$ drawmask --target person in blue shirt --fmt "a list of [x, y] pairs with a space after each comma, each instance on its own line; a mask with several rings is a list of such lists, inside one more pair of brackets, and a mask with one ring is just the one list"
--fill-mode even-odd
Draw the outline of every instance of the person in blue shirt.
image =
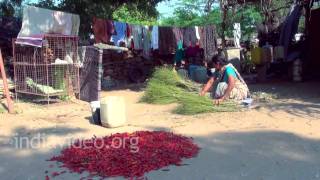
[[[249, 94], [249, 90], [246, 84], [241, 76], [236, 69], [232, 64], [228, 64], [224, 57], [225, 56], [218, 54], [220, 55], [216, 55], [212, 58], [212, 62], [214, 69], [215, 67], [215, 72], [214, 72], [200, 93], [201, 96], [204, 96], [211, 89], [213, 89], [213, 94], [214, 102], [215, 104], [219, 104], [225, 100], [228, 99], [242, 100], [246, 98], [247, 98], [248, 94]], [[216, 84], [215, 88], [213, 88], [214, 84]]]

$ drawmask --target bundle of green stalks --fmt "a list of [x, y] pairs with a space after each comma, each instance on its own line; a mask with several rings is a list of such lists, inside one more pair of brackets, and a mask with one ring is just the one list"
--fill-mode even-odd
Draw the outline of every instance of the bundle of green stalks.
[[198, 95], [201, 87], [197, 84], [189, 80], [181, 78], [172, 68], [157, 68], [152, 77], [149, 81], [143, 97], [142, 96], [141, 102], [153, 104], [164, 104], [179, 103], [179, 105], [174, 111], [174, 113], [186, 115], [191, 115], [203, 113], [222, 112], [232, 112], [238, 109], [236, 102], [225, 102], [217, 106], [213, 105], [213, 101], [208, 97], [202, 97]]

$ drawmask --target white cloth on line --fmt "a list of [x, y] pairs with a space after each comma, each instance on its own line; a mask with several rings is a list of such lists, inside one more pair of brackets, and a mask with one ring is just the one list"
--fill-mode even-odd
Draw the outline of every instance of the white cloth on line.
[[80, 19], [79, 15], [57, 11], [54, 11], [46, 9], [30, 6], [26, 6], [23, 11], [23, 17], [22, 26], [20, 31], [17, 37], [29, 37], [34, 35], [47, 34], [73, 35], [76, 36], [78, 35], [80, 23]]
[[199, 27], [197, 26], [195, 26], [196, 32], [196, 36], [198, 40], [200, 40], [200, 36]]
[[153, 26], [151, 36], [151, 43], [152, 41], [151, 45], [153, 49], [159, 49], [159, 27], [157, 26]]

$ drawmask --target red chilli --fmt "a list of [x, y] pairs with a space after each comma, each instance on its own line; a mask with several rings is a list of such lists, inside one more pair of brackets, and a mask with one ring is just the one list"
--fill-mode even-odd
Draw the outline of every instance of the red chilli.
[[119, 133], [101, 138], [94, 137], [94, 138], [86, 140], [78, 141], [72, 146], [62, 150], [60, 155], [50, 159], [50, 161], [54, 161], [61, 162], [65, 168], [68, 168], [71, 172], [80, 173], [87, 171], [91, 176], [112, 177], [122, 176], [126, 178], [135, 179], [143, 179], [144, 174], [153, 170], [158, 170], [171, 165], [181, 166], [183, 159], [191, 158], [196, 156], [200, 149], [197, 145], [193, 143], [193, 139], [168, 132], [160, 131], [138, 131], [133, 133]]

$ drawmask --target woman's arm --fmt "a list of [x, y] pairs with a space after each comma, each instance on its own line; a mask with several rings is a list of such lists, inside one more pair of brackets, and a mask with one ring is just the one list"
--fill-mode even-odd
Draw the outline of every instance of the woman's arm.
[[221, 99], [214, 100], [214, 104], [218, 105], [222, 103], [223, 100], [224, 102], [224, 100], [229, 98], [231, 92], [235, 86], [235, 78], [233, 76], [229, 76], [228, 81], [228, 86], [223, 97], [219, 98]]
[[203, 88], [201, 92], [200, 91], [200, 96], [204, 96], [211, 88], [214, 82], [214, 76], [213, 78], [212, 76]]

